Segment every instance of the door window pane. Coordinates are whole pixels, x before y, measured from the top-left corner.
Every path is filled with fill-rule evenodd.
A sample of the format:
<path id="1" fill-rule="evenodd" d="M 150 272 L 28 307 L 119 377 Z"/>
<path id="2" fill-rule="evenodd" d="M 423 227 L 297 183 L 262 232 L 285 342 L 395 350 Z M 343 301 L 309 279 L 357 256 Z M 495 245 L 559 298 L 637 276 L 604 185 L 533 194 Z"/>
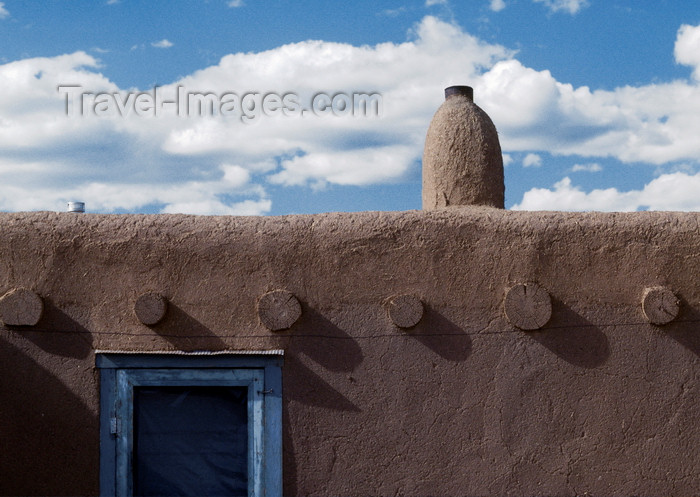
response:
<path id="1" fill-rule="evenodd" d="M 247 388 L 230 386 L 139 386 L 134 388 L 134 449 L 133 456 L 134 496 L 245 496 L 248 492 L 248 449 Z"/>

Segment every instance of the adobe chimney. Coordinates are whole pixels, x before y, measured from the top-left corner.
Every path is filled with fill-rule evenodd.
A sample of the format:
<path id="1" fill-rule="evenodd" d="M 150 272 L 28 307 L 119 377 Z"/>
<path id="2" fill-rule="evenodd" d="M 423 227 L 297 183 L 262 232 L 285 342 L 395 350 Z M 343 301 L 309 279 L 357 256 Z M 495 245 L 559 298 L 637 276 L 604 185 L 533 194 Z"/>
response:
<path id="1" fill-rule="evenodd" d="M 504 174 L 501 150 L 496 128 L 487 114 L 473 102 L 473 89 L 467 86 L 453 86 L 445 89 L 445 101 L 436 112 L 430 124 L 426 138 L 423 157 L 422 205 L 424 210 L 456 206 L 477 205 L 504 208 Z"/>

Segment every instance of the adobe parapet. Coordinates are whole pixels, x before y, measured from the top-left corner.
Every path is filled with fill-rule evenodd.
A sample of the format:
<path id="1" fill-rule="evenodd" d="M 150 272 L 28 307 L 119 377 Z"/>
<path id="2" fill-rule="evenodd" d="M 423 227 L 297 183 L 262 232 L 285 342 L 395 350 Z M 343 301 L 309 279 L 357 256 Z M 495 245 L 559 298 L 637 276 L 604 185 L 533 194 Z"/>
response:
<path id="1" fill-rule="evenodd" d="M 2 442 L 0 495 L 54 494 L 91 495 L 98 494 L 99 390 L 94 351 L 284 351 L 283 404 L 284 495 L 580 495 L 697 496 L 700 490 L 700 286 L 700 213 L 562 213 L 512 212 L 483 206 L 425 211 L 356 213 L 273 217 L 219 217 L 29 213 L 0 214 L 0 293 L 8 316 L 27 323 L 7 323 L 0 331 L 0 377 Z"/>

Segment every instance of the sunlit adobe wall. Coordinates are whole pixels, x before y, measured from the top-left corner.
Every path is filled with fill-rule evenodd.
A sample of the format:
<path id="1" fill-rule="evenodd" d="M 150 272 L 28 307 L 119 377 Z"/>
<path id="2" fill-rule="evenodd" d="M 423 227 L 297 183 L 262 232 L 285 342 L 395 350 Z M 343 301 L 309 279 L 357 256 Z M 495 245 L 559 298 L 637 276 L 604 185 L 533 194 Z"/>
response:
<path id="1" fill-rule="evenodd" d="M 285 495 L 456 495 L 507 496 L 589 495 L 690 496 L 700 495 L 700 383 L 700 232 L 700 213 L 573 214 L 511 212 L 493 208 L 464 207 L 418 212 L 333 214 L 266 218 L 105 215 L 61 213 L 0 214 L 0 310 L 5 324 L 0 329 L 0 495 L 94 495 L 98 493 L 99 420 L 99 374 L 95 366 L 95 351 L 284 350 L 283 434 Z M 158 296 L 168 304 L 158 312 Z"/>

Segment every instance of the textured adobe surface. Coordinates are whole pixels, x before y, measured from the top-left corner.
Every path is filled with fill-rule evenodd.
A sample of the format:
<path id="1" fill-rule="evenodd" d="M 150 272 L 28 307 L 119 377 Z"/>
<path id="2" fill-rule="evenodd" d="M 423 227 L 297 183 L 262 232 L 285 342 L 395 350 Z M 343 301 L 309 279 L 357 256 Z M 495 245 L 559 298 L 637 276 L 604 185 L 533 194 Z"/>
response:
<path id="1" fill-rule="evenodd" d="M 700 242 L 700 213 L 585 214 L 512 212 L 488 208 L 453 208 L 422 212 L 336 214 L 278 217 L 109 216 L 42 213 L 0 215 L 0 295 L 15 288 L 30 288 L 44 299 L 44 313 L 35 327 L 0 328 L 0 495 L 96 495 L 98 490 L 98 374 L 94 367 L 95 350 L 284 350 L 284 495 L 543 496 L 605 495 L 616 496 L 700 496 Z M 551 294 L 552 316 L 541 330 L 523 332 L 509 323 L 504 314 L 505 291 L 522 282 L 536 282 Z M 283 287 L 301 302 L 302 315 L 288 331 L 272 333 L 259 321 L 257 303 L 261 295 Z M 641 308 L 643 289 L 660 286 L 670 288 L 680 300 L 678 318 L 662 327 L 649 324 Z M 403 294 L 420 296 L 424 304 L 423 319 L 408 333 L 394 326 L 386 310 L 387 298 Z M 134 314 L 135 299 L 150 291 L 168 297 L 166 318 L 152 328 L 141 324 Z"/>

